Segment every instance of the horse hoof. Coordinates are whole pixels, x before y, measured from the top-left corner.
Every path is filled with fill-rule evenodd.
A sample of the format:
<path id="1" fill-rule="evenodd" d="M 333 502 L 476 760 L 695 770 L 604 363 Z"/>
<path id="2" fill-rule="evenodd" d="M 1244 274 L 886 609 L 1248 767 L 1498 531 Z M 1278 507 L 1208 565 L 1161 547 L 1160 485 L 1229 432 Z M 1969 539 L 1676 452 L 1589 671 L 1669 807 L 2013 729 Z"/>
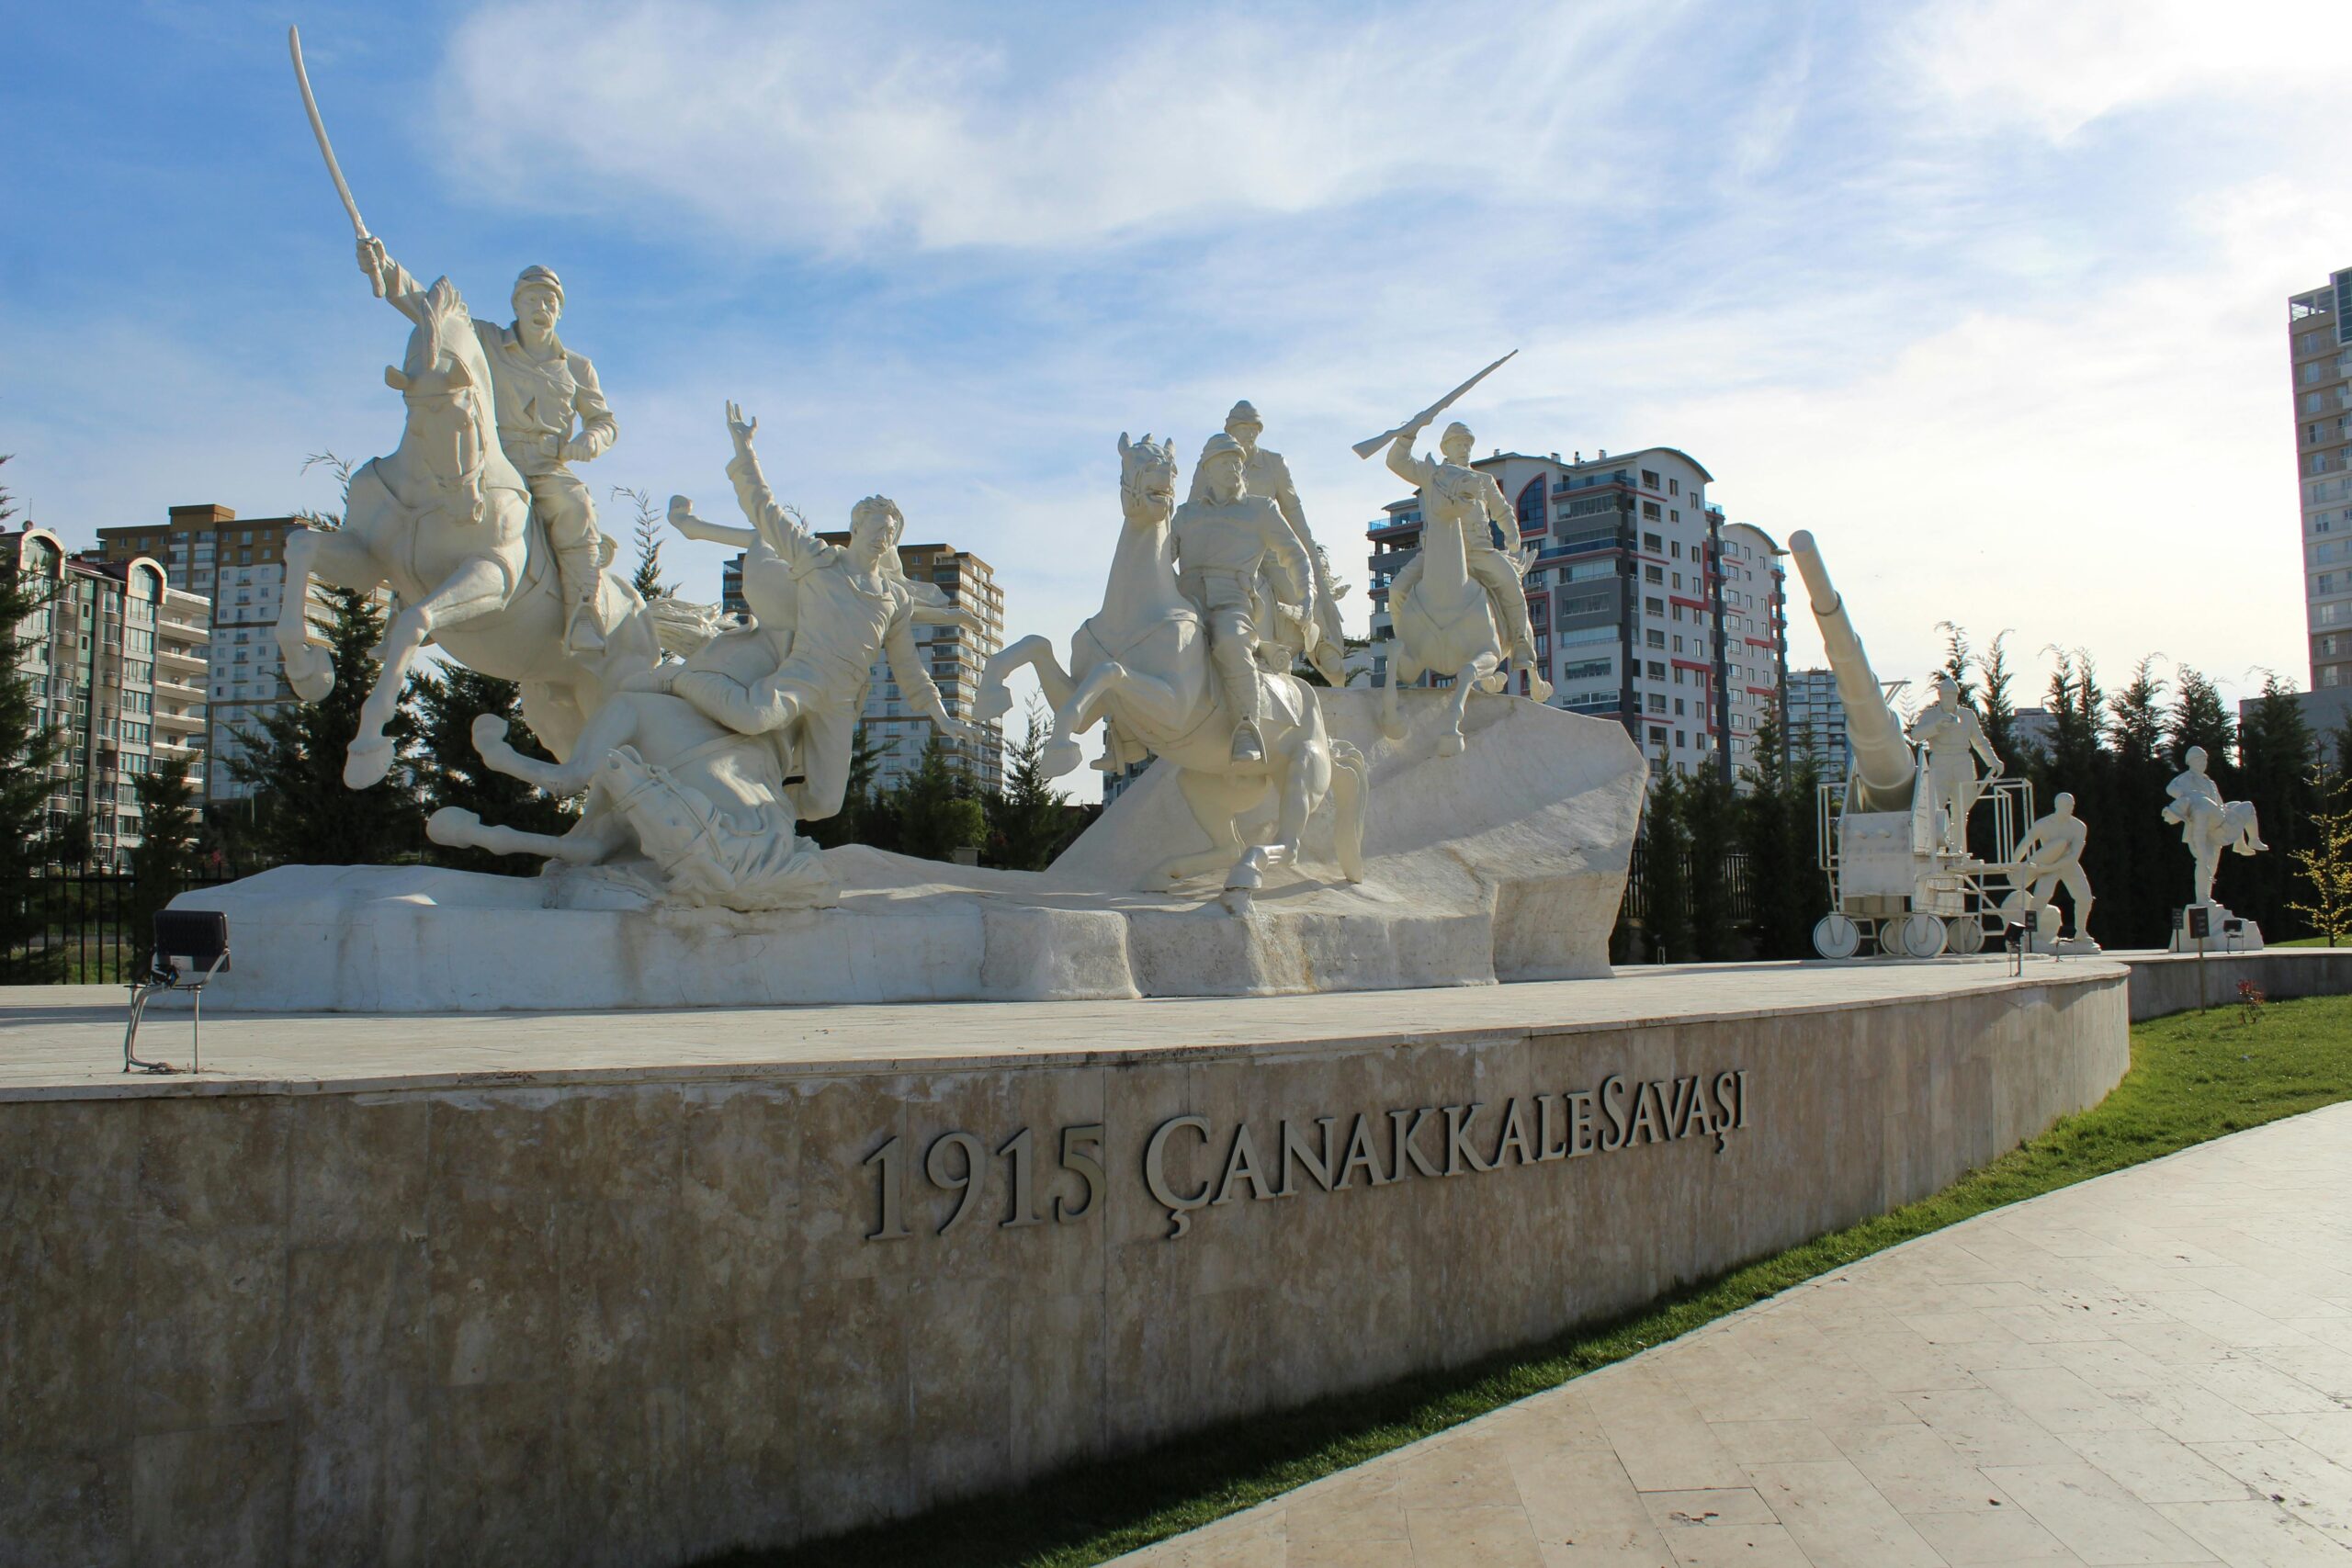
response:
<path id="1" fill-rule="evenodd" d="M 979 722 L 990 722 L 1002 718 L 1010 712 L 1012 702 L 1010 691 L 1000 685 L 990 685 L 981 688 L 975 704 L 975 716 Z"/>
<path id="2" fill-rule="evenodd" d="M 1531 699 L 1539 704 L 1547 702 L 1555 690 L 1554 684 L 1539 677 L 1531 677 L 1528 694 Z"/>
<path id="3" fill-rule="evenodd" d="M 446 807 L 435 811 L 428 818 L 425 827 L 427 837 L 434 842 L 453 847 L 469 846 L 481 825 L 480 817 L 471 810 L 457 807 Z"/>
<path id="4" fill-rule="evenodd" d="M 476 716 L 469 729 L 472 744 L 479 754 L 488 755 L 494 750 L 505 746 L 510 725 L 505 717 L 498 714 L 483 713 Z"/>
<path id="5" fill-rule="evenodd" d="M 1048 777 L 1058 777 L 1080 767 L 1083 761 L 1083 747 L 1073 739 L 1064 738 L 1048 741 L 1041 756 L 1041 764 Z"/>
<path id="6" fill-rule="evenodd" d="M 348 750 L 343 775 L 346 787 L 355 790 L 364 790 L 381 783 L 389 773 L 393 756 L 393 748 L 389 739 L 379 739 L 368 743 L 355 743 Z"/>
<path id="7" fill-rule="evenodd" d="M 314 703 L 322 700 L 333 689 L 334 677 L 332 660 L 324 651 L 305 644 L 283 660 L 283 675 L 300 700 Z"/>
<path id="8" fill-rule="evenodd" d="M 1457 730 L 1446 733 L 1439 739 L 1436 750 L 1439 757 L 1452 757 L 1463 753 L 1466 748 L 1466 742 L 1463 735 Z"/>
<path id="9" fill-rule="evenodd" d="M 1254 902 L 1252 892 L 1248 888 L 1227 888 L 1220 900 L 1221 906 L 1228 915 L 1246 918 L 1252 912 Z"/>

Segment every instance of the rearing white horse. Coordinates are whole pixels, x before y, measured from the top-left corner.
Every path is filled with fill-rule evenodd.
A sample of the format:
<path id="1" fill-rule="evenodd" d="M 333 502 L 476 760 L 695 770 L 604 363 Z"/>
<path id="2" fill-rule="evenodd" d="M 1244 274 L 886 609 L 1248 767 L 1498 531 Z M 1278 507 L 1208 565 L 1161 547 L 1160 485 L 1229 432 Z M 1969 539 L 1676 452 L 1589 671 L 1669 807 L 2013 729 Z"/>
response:
<path id="1" fill-rule="evenodd" d="M 565 605 L 543 531 L 533 519 L 526 482 L 498 445 L 488 364 L 461 297 L 445 279 L 390 301 L 414 322 L 402 367 L 386 368 L 386 383 L 403 394 L 407 420 L 399 448 L 363 466 L 350 479 L 343 528 L 294 530 L 285 547 L 288 581 L 275 631 L 288 681 L 300 699 L 316 702 L 331 690 L 336 674 L 327 655 L 307 641 L 306 610 L 312 576 L 362 592 L 388 583 L 401 601 L 380 646 L 381 673 L 366 699 L 345 767 L 345 784 L 358 789 L 379 783 L 390 767 L 393 748 L 386 732 L 415 655 L 431 640 L 471 670 L 520 682 L 524 716 L 557 758 L 566 758 L 585 720 L 631 671 L 651 669 L 660 652 L 641 600 L 626 578 L 606 570 L 603 592 L 621 609 L 603 650 L 583 658 L 564 647 Z"/>
<path id="2" fill-rule="evenodd" d="M 1172 442 L 1131 441 L 1121 434 L 1124 523 L 1102 607 L 1074 633 L 1068 672 L 1048 638 L 1026 637 L 989 660 L 977 700 L 981 719 L 1001 717 L 1011 706 L 1004 681 L 1012 670 L 1030 665 L 1056 715 L 1045 760 L 1049 773 L 1066 773 L 1083 759 L 1074 735 L 1104 719 L 1179 769 L 1178 784 L 1212 847 L 1164 861 L 1155 874 L 1171 881 L 1225 867 L 1227 890 L 1255 890 L 1271 866 L 1296 862 L 1307 818 L 1328 795 L 1338 812 L 1337 850 L 1342 874 L 1351 882 L 1363 878 L 1364 761 L 1356 746 L 1330 736 L 1314 687 L 1286 673 L 1265 675 L 1264 761 L 1236 764 L 1229 754 L 1236 719 L 1220 700 L 1201 613 L 1179 590 L 1169 529 L 1176 509 L 1176 465 Z M 1244 841 L 1238 824 L 1272 792 L 1276 809 L 1272 839 L 1255 846 Z"/>

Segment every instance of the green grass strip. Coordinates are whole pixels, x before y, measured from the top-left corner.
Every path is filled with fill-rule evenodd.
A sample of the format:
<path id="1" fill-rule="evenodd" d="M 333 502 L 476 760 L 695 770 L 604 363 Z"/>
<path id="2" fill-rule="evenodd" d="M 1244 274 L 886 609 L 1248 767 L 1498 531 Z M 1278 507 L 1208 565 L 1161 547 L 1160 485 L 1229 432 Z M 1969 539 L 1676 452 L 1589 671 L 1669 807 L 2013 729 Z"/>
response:
<path id="1" fill-rule="evenodd" d="M 1930 1198 L 1698 1283 L 1636 1313 L 1472 1365 L 1202 1430 L 1140 1454 L 1080 1466 L 1012 1492 L 948 1505 L 914 1518 L 784 1550 L 739 1551 L 707 1561 L 710 1568 L 813 1568 L 825 1563 L 866 1568 L 1080 1568 L 1178 1534 L 1613 1363 L 1883 1249 L 2018 1201 L 2279 1118 L 2352 1098 L 2352 998 L 2320 998 L 2177 1015 L 2133 1028 L 2132 1068 L 2104 1102 L 2055 1126 Z"/>

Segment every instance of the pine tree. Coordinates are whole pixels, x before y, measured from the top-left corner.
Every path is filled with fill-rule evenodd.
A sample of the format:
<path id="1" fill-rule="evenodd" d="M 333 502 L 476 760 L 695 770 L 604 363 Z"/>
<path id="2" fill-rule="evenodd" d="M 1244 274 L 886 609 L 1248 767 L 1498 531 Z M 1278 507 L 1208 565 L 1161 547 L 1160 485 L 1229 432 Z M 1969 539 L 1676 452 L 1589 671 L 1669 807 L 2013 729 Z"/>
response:
<path id="1" fill-rule="evenodd" d="M 1683 786 L 1679 776 L 1669 765 L 1657 769 L 1645 809 L 1641 833 L 1643 863 L 1643 921 L 1646 959 L 1652 962 L 1689 962 L 1692 956 L 1692 931 L 1690 906 L 1689 874 L 1690 838 L 1682 819 Z"/>
<path id="2" fill-rule="evenodd" d="M 0 570 L 0 979 L 11 983 L 37 983 L 53 979 L 59 972 L 59 956 L 39 943 L 46 924 L 34 874 L 44 857 L 42 839 L 52 770 L 62 749 L 57 734 L 40 723 L 32 681 L 17 666 L 26 640 L 23 620 L 42 607 L 40 593 L 13 570 Z M 7 489 L 0 485 L 0 526 L 17 511 Z"/>
<path id="3" fill-rule="evenodd" d="M 1751 895 L 1757 957 L 1772 961 L 1812 957 L 1811 930 L 1827 908 L 1826 884 L 1818 868 L 1815 838 L 1818 773 L 1808 759 L 1792 770 L 1784 765 L 1778 725 L 1769 718 L 1757 731 L 1753 764 L 1746 775 L 1747 788 L 1736 803 L 1736 841 L 1745 856 Z"/>
<path id="4" fill-rule="evenodd" d="M 383 636 L 384 617 L 367 592 L 329 586 L 333 619 L 328 641 L 336 678 L 329 695 L 318 703 L 285 704 L 263 711 L 257 734 L 247 733 L 243 753 L 228 759 L 232 778 L 255 789 L 254 834 L 258 850 L 271 860 L 287 863 L 365 864 L 414 857 L 422 844 L 422 814 L 401 768 L 367 791 L 350 791 L 342 781 L 346 750 L 358 731 L 360 705 L 381 668 L 370 655 Z M 414 738 L 415 716 L 403 705 L 388 731 L 397 747 L 405 750 Z"/>
<path id="5" fill-rule="evenodd" d="M 1069 817 L 1043 766 L 1043 754 L 1051 731 L 1051 718 L 1042 704 L 1033 700 L 1027 708 L 1028 735 L 1011 748 L 1002 792 L 984 803 L 989 821 L 989 863 L 1007 869 L 1044 871 L 1066 845 L 1070 836 Z"/>
<path id="6" fill-rule="evenodd" d="M 144 942 L 150 931 L 153 913 L 167 905 L 193 867 L 198 830 L 195 785 L 185 773 L 164 766 L 157 771 L 133 775 L 134 791 L 141 812 L 141 837 L 129 856 L 132 885 L 130 932 L 135 942 Z"/>
<path id="7" fill-rule="evenodd" d="M 981 846 L 988 830 L 984 810 L 967 784 L 947 766 L 945 748 L 934 728 L 917 773 L 899 792 L 897 802 L 902 853 L 920 858 L 946 861 L 956 849 Z"/>
<path id="8" fill-rule="evenodd" d="M 628 501 L 636 510 L 630 525 L 637 549 L 637 566 L 631 581 L 640 597 L 648 602 L 673 592 L 674 586 L 662 582 L 659 558 L 663 537 L 665 516 L 663 510 L 656 505 L 650 493 L 643 490 L 616 486 L 612 492 L 614 499 Z"/>
<path id="9" fill-rule="evenodd" d="M 518 684 L 452 664 L 436 671 L 419 670 L 411 678 L 409 696 L 415 705 L 419 746 L 413 772 L 425 815 L 449 806 L 469 810 L 485 822 L 552 836 L 566 833 L 577 821 L 576 808 L 520 780 L 488 768 L 472 745 L 470 731 L 475 716 L 488 712 L 506 718 L 510 741 L 528 755 L 546 750 L 523 717 Z M 462 869 L 510 875 L 535 875 L 544 863 L 535 855 L 496 855 L 482 850 L 428 844 L 424 853 L 432 862 Z"/>
<path id="10" fill-rule="evenodd" d="M 1682 787 L 1681 817 L 1689 842 L 1690 871 L 1687 895 L 1690 931 L 1690 958 L 1708 962 L 1725 961 L 1734 956 L 1733 888 L 1726 874 L 1736 841 L 1736 801 L 1731 787 L 1713 767 L 1695 773 Z"/>

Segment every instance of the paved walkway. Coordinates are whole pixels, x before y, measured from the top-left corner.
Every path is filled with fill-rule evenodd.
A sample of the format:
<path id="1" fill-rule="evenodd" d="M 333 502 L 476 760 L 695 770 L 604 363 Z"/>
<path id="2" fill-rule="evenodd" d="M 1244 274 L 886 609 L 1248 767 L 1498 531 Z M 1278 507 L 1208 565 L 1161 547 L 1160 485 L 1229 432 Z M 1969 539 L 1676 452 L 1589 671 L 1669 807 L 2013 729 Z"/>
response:
<path id="1" fill-rule="evenodd" d="M 2189 1563 L 2352 1568 L 2352 1103 L 2257 1129 L 1976 1219 L 1857 1264 L 1627 1361 L 1121 1562 L 1150 1568 L 1622 1564 L 1624 1568 Z"/>

